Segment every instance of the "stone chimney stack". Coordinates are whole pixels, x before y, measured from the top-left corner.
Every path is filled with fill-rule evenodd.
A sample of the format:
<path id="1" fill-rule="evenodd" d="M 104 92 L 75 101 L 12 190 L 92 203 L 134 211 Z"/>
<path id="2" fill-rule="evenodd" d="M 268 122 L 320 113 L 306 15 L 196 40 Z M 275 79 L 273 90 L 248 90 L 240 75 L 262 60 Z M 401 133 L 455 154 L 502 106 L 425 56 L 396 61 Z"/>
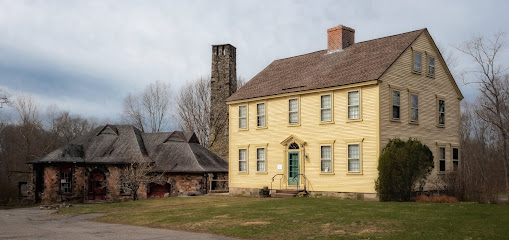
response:
<path id="1" fill-rule="evenodd" d="M 333 28 L 331 28 L 327 30 L 328 36 L 328 52 L 332 52 L 341 50 L 355 43 L 354 38 L 355 34 L 355 30 L 351 28 L 341 25 L 338 26 Z"/>
<path id="2" fill-rule="evenodd" d="M 211 102 L 210 125 L 209 149 L 217 155 L 228 161 L 229 140 L 229 111 L 225 100 L 234 93 L 237 89 L 236 62 L 236 48 L 229 44 L 222 45 L 212 45 L 212 59 L 211 82 Z"/>

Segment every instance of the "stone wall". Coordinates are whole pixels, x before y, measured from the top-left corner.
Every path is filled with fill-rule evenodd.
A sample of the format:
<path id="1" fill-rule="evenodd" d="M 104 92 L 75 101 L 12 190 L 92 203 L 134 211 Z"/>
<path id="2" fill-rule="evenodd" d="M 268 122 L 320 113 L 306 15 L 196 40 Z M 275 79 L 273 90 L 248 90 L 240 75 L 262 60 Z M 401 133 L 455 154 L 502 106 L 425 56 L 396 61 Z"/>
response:
<path id="1" fill-rule="evenodd" d="M 366 193 L 344 192 L 339 192 L 317 191 L 309 191 L 309 196 L 317 198 L 328 198 L 347 199 L 351 200 L 374 201 L 380 201 L 376 193 Z M 259 197 L 260 189 L 256 188 L 230 188 L 229 192 L 230 196 L 240 196 Z"/>
<path id="2" fill-rule="evenodd" d="M 204 174 L 168 174 L 168 181 L 172 188 L 171 196 L 179 196 L 198 195 L 207 194 L 207 176 Z"/>

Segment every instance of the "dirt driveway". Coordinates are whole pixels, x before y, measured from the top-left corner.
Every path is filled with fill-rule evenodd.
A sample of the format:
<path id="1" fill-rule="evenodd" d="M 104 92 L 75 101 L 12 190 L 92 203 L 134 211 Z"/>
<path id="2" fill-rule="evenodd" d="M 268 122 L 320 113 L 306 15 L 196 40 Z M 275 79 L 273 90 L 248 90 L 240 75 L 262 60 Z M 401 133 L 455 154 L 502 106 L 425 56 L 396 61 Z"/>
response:
<path id="1" fill-rule="evenodd" d="M 99 216 L 98 214 L 80 215 L 66 215 L 62 216 L 54 214 L 55 210 L 39 210 L 39 208 L 17 208 L 19 209 L 0 210 L 0 239 L 49 239 L 47 240 L 70 239 L 74 240 L 89 239 L 232 239 L 224 237 L 210 234 L 185 232 L 153 228 L 93 222 L 87 220 Z"/>

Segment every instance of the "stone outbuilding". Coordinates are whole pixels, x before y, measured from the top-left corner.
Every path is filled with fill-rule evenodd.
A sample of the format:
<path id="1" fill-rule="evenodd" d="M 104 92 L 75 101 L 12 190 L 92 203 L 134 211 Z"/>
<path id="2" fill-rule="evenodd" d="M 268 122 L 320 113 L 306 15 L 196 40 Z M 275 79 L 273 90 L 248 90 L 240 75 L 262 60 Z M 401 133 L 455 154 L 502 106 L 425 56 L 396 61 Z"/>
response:
<path id="1" fill-rule="evenodd" d="M 33 170 L 33 180 L 29 187 L 29 195 L 38 202 L 47 203 L 70 201 L 80 202 L 94 200 L 100 200 L 114 202 L 132 199 L 134 194 L 127 188 L 122 179 L 126 169 L 131 168 L 138 162 L 148 163 L 151 169 L 146 170 L 146 178 L 142 176 L 136 191 L 137 198 L 142 199 L 157 197 L 207 194 L 210 190 L 223 191 L 228 191 L 228 165 L 226 161 L 202 146 L 193 132 L 144 133 L 132 125 L 105 125 L 97 128 L 92 132 L 70 142 L 40 159 L 30 162 Z M 159 181 L 153 182 L 150 176 L 158 176 Z"/>

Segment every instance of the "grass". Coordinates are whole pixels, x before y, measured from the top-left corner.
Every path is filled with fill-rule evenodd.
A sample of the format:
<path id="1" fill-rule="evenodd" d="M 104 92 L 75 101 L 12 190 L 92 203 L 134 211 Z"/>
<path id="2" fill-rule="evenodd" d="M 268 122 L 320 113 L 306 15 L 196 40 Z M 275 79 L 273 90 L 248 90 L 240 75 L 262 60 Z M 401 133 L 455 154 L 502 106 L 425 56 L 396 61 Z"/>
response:
<path id="1" fill-rule="evenodd" d="M 94 220 L 102 222 L 136 225 L 199 232 L 206 232 L 241 238 L 272 239 L 363 239 L 371 238 L 396 239 L 501 239 L 509 237 L 509 205 L 487 205 L 472 203 L 443 204 L 407 202 L 370 202 L 329 199 L 303 198 L 272 199 L 268 198 L 223 197 L 191 197 L 187 198 L 167 198 L 133 202 L 83 206 L 61 209 L 60 214 L 75 213 L 81 214 L 92 213 L 104 213 L 105 215 Z"/>

